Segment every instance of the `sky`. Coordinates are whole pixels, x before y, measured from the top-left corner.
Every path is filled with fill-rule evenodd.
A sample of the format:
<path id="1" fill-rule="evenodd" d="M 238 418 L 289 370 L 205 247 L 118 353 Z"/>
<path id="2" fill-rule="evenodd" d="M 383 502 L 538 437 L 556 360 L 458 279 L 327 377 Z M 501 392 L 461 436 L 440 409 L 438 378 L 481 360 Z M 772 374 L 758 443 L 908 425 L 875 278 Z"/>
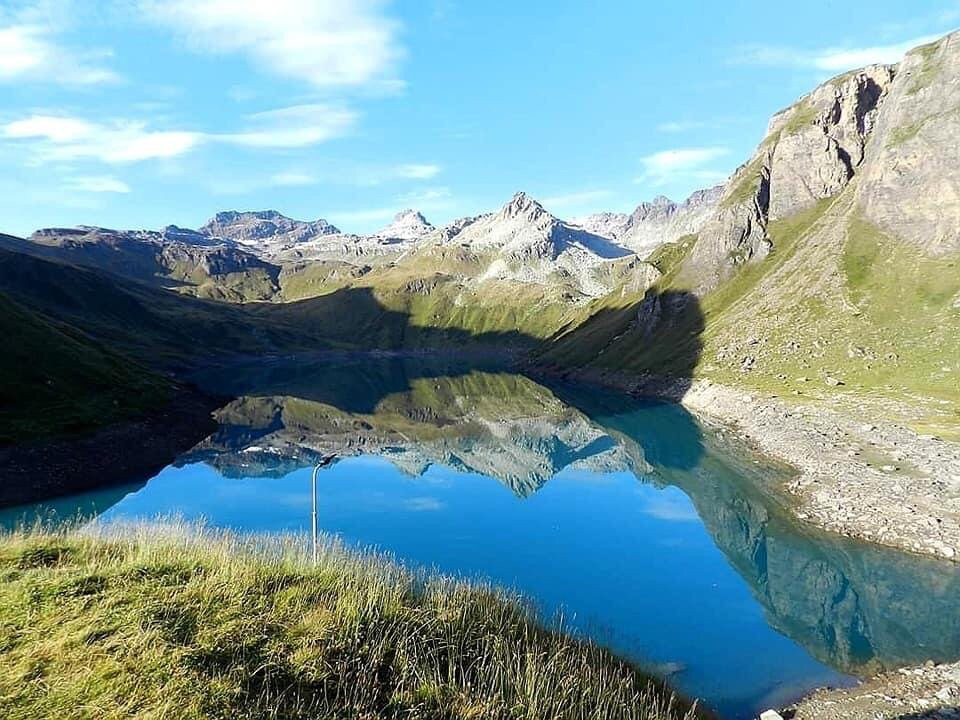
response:
<path id="1" fill-rule="evenodd" d="M 960 0 L 842 0 L 779 4 L 749 1 L 703 2 L 440 0 L 137 0 L 0 2 L 0 232 L 25 235 L 40 227 L 86 224 L 123 228 L 198 227 L 218 210 L 271 208 L 300 219 L 325 218 L 347 232 L 373 232 L 406 207 L 418 209 L 436 224 L 494 209 L 522 189 L 563 218 L 601 211 L 627 211 L 661 193 L 679 201 L 696 189 L 716 184 L 747 159 L 762 137 L 769 117 L 830 76 L 873 62 L 895 62 L 907 49 L 960 27 Z"/>

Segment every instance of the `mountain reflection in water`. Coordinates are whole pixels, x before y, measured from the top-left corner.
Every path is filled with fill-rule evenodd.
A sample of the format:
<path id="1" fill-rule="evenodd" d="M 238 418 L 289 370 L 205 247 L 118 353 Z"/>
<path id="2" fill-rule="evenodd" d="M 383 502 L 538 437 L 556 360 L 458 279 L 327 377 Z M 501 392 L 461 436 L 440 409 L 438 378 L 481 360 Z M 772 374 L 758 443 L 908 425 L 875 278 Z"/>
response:
<path id="1" fill-rule="evenodd" d="M 325 472 L 324 528 L 360 545 L 376 544 L 406 560 L 507 582 L 532 595 L 548 612 L 563 606 L 580 613 L 573 625 L 641 661 L 678 663 L 677 685 L 730 716 L 747 716 L 822 683 L 845 683 L 844 673 L 860 675 L 903 664 L 960 658 L 960 570 L 957 566 L 874 547 L 816 531 L 791 518 L 777 490 L 789 470 L 759 458 L 716 431 L 703 427 L 681 406 L 639 400 L 590 388 L 545 384 L 496 368 L 408 358 L 372 360 L 347 355 L 330 360 L 260 363 L 210 373 L 197 379 L 213 391 L 237 398 L 218 411 L 219 430 L 138 491 L 119 502 L 108 518 L 175 512 L 246 530 L 305 528 L 303 514 L 294 514 L 284 501 L 303 509 L 306 469 L 326 454 L 337 453 L 344 462 Z M 403 508 L 423 510 L 416 521 L 399 515 Z M 502 482 L 512 493 L 495 492 L 485 478 Z M 660 505 L 637 514 L 637 502 Z"/>

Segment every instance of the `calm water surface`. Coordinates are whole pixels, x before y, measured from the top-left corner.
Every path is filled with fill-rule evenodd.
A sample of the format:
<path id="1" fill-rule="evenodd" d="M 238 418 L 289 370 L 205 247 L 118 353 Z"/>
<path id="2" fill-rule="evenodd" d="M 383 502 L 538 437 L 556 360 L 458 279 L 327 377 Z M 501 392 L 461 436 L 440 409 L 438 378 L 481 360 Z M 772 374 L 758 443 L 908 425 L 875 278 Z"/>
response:
<path id="1" fill-rule="evenodd" d="M 566 623 L 622 654 L 671 676 L 673 684 L 730 717 L 749 717 L 761 709 L 781 705 L 817 686 L 851 684 L 854 676 L 906 663 L 960 658 L 960 571 L 956 566 L 899 554 L 811 531 L 790 519 L 773 490 L 787 471 L 757 458 L 701 426 L 683 408 L 566 386 L 547 387 L 525 377 L 497 371 L 402 359 L 366 360 L 343 358 L 336 361 L 276 362 L 209 373 L 198 381 L 236 399 L 218 412 L 220 431 L 144 484 L 64 499 L 51 505 L 60 516 L 92 511 L 107 521 L 175 514 L 244 532 L 289 531 L 309 533 L 310 469 L 318 458 L 334 450 L 342 459 L 319 474 L 320 527 L 353 545 L 389 551 L 405 562 L 510 585 L 529 595 L 548 616 L 563 608 Z M 0 521 L 9 524 L 51 506 L 6 510 Z"/>

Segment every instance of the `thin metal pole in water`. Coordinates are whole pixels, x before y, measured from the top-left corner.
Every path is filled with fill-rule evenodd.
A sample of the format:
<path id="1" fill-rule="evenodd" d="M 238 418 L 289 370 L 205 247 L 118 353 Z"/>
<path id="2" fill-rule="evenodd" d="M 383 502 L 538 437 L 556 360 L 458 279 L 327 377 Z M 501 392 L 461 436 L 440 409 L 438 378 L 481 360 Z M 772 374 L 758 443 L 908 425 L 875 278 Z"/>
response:
<path id="1" fill-rule="evenodd" d="M 318 555 L 318 527 L 317 504 L 317 475 L 319 471 L 326 463 L 322 463 L 316 465 L 312 473 L 312 509 L 311 514 L 312 536 L 312 560 L 314 565 L 317 565 Z"/>
<path id="2" fill-rule="evenodd" d="M 325 457 L 318 463 L 315 466 L 312 473 L 311 488 L 312 495 L 311 510 L 312 542 L 312 561 L 315 566 L 318 561 L 318 524 L 317 501 L 317 477 L 320 470 L 334 462 L 337 458 L 337 454 L 333 454 Z"/>

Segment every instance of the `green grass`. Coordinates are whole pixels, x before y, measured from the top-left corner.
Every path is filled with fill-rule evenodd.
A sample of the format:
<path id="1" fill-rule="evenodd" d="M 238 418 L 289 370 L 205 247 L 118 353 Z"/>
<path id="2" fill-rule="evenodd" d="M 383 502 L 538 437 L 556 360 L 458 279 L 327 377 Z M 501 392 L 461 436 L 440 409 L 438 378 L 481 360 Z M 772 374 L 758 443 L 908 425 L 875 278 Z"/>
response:
<path id="1" fill-rule="evenodd" d="M 915 48 L 910 54 L 918 54 L 921 59 L 921 65 L 914 75 L 910 86 L 907 90 L 907 95 L 912 96 L 931 85 L 943 63 L 935 58 L 943 40 L 942 38 L 933 42 Z"/>
<path id="2" fill-rule="evenodd" d="M 352 554 L 335 545 L 325 544 L 314 567 L 300 548 L 303 538 L 240 538 L 175 526 L 138 526 L 122 534 L 29 531 L 0 536 L 0 705 L 8 719 L 59 718 L 519 718 L 690 718 L 694 714 L 660 682 L 598 647 L 545 627 L 523 601 L 493 588 L 407 571 L 382 558 Z"/>
<path id="3" fill-rule="evenodd" d="M 721 203 L 720 208 L 730 208 L 752 201 L 760 186 L 760 174 L 766 158 L 761 153 L 751 161 L 738 173 L 739 177 L 733 189 L 728 191 Z"/>
<path id="4" fill-rule="evenodd" d="M 805 129 L 814 123 L 818 116 L 818 111 L 807 98 L 797 103 L 793 108 L 786 122 L 780 130 L 778 138 L 787 135 L 795 134 Z"/>
<path id="5" fill-rule="evenodd" d="M 665 280 L 675 274 L 691 251 L 697 241 L 697 234 L 681 236 L 675 241 L 662 244 L 653 251 L 647 259 L 649 263 L 655 266 L 663 275 L 664 279 L 658 281 L 658 285 L 665 285 L 669 283 Z"/>
<path id="6" fill-rule="evenodd" d="M 804 235 L 823 214 L 826 209 L 831 203 L 833 199 L 825 199 L 808 209 L 784 219 L 771 222 L 767 229 L 772 245 L 770 253 L 759 261 L 743 264 L 729 280 L 707 295 L 702 304 L 709 325 L 710 320 L 719 316 L 732 305 L 739 301 L 752 291 L 763 277 L 790 258 L 796 250 L 798 239 Z"/>
<path id="7" fill-rule="evenodd" d="M 0 359 L 0 445 L 28 438 L 35 439 L 82 432 L 94 427 L 140 414 L 159 407 L 173 396 L 172 384 L 161 376 L 94 341 L 75 328 L 27 310 L 0 293 L 0 334 L 5 340 Z"/>
<path id="8" fill-rule="evenodd" d="M 896 128 L 891 132 L 887 142 L 887 147 L 893 148 L 908 142 L 917 136 L 924 125 L 930 119 L 925 119 L 906 126 Z"/>

